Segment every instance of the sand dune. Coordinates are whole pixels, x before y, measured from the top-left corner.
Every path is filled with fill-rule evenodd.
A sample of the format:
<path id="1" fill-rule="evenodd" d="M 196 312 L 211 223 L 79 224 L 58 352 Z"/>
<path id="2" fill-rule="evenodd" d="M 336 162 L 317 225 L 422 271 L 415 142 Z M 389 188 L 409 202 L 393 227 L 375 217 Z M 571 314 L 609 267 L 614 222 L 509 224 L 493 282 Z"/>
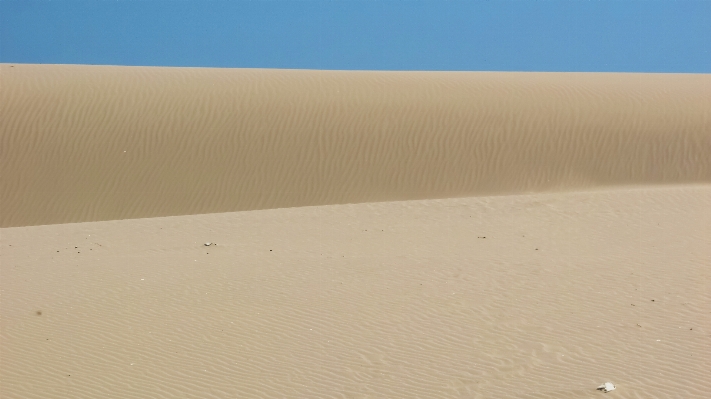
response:
<path id="1" fill-rule="evenodd" d="M 711 75 L 536 73 L 345 72 L 38 65 L 0 65 L 0 342 L 0 399 L 191 398 L 588 398 L 604 395 L 594 389 L 608 380 L 618 385 L 611 398 L 705 398 L 711 390 L 711 129 Z"/>
<path id="2" fill-rule="evenodd" d="M 602 398 L 594 388 L 608 380 L 618 385 L 614 398 L 706 398 L 711 390 L 711 292 L 708 288 L 711 277 L 711 185 L 604 191 L 340 205 L 2 229 L 0 395 L 3 399 L 100 398 Z"/>
<path id="3" fill-rule="evenodd" d="M 298 206 L 575 190 L 624 185 L 711 182 L 711 75 L 543 73 L 349 72 L 40 65 L 0 65 L 0 200 L 2 204 L 0 223 L 3 227 L 222 212 Z"/>

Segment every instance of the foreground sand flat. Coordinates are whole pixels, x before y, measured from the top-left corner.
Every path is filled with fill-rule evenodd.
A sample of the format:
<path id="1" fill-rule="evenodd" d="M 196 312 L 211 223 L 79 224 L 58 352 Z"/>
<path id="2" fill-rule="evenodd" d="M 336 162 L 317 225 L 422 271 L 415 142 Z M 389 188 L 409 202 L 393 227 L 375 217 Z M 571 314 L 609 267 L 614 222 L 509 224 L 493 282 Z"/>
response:
<path id="1" fill-rule="evenodd" d="M 611 398 L 706 398 L 711 390 L 711 267 L 711 185 L 630 188 L 599 191 L 338 205 L 2 229 L 0 396 L 6 398 L 417 398 L 588 398 L 605 396 L 594 388 L 608 380 L 618 385 Z"/>
<path id="2" fill-rule="evenodd" d="M 0 64 L 0 204 L 0 227 L 241 211 L 284 207 L 585 189 L 618 185 L 711 182 L 711 75 L 669 74 L 309 71 Z"/>

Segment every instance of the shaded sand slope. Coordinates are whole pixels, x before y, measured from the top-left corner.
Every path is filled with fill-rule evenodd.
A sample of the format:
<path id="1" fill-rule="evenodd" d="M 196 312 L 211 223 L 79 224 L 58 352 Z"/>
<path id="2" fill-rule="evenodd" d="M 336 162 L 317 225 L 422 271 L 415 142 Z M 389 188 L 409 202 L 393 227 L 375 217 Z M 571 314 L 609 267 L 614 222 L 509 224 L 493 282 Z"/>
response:
<path id="1" fill-rule="evenodd" d="M 566 190 L 615 185 L 711 181 L 711 75 L 538 73 L 350 72 L 39 65 L 1 65 L 0 70 L 0 200 L 2 204 L 0 227 L 234 211 L 311 205 L 520 193 L 548 190 Z"/>
<path id="2" fill-rule="evenodd" d="M 705 398 L 711 390 L 711 267 L 711 185 L 606 191 L 342 205 L 2 229 L 0 378 L 2 399 L 103 398 L 589 398 L 605 396 L 594 389 L 607 380 L 619 385 L 614 398 Z M 204 247 L 204 241 L 215 241 L 218 246 Z"/>

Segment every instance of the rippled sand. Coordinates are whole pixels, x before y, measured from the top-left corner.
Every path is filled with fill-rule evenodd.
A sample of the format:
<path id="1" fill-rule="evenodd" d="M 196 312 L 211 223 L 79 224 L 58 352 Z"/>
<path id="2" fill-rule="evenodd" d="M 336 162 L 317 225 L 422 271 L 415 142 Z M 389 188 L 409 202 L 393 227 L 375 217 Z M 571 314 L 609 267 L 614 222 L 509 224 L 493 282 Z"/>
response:
<path id="1" fill-rule="evenodd" d="M 0 117 L 0 200 L 5 210 L 0 216 L 1 227 L 223 212 L 299 206 L 584 189 L 634 184 L 711 182 L 711 75 L 541 73 L 353 72 L 33 65 L 1 65 Z"/>
<path id="2" fill-rule="evenodd" d="M 0 65 L 0 224 L 0 398 L 509 398 L 593 398 L 603 394 L 594 389 L 607 380 L 618 385 L 609 395 L 621 398 L 705 398 L 711 390 L 711 134 L 710 75 L 335 72 L 14 65 Z"/>

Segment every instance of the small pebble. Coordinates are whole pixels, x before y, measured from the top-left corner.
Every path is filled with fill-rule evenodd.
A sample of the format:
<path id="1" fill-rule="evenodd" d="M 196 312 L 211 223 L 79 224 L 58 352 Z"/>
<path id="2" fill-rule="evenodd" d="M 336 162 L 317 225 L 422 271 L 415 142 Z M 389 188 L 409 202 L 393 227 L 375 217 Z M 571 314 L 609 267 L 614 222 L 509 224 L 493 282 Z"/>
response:
<path id="1" fill-rule="evenodd" d="M 597 389 L 606 393 L 610 391 L 612 391 L 616 389 L 616 387 L 613 383 L 609 382 L 606 382 L 598 387 Z"/>

